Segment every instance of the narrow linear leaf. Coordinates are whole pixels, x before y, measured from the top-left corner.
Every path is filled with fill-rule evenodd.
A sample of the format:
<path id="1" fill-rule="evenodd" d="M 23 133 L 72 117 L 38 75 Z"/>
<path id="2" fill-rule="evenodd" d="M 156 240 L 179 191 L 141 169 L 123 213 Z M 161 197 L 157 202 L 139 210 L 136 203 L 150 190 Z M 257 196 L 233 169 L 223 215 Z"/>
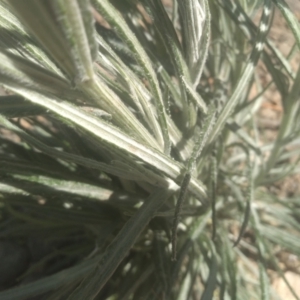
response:
<path id="1" fill-rule="evenodd" d="M 82 262 L 77 265 L 52 275 L 24 285 L 13 288 L 13 289 L 0 292 L 0 296 L 2 300 L 21 300 L 31 298 L 35 296 L 41 295 L 49 291 L 54 290 L 66 284 L 83 278 L 87 272 L 91 271 L 99 260 L 99 256 L 95 257 Z"/>
<path id="2" fill-rule="evenodd" d="M 106 42 L 102 37 L 98 36 L 97 39 L 101 47 L 103 47 L 110 55 L 114 61 L 114 66 L 122 76 L 123 78 L 131 88 L 131 92 L 133 100 L 137 99 L 136 100 L 137 105 L 140 111 L 144 116 L 158 141 L 162 135 L 161 129 L 155 115 L 156 113 L 152 106 L 150 102 L 151 97 L 149 92 L 148 92 L 140 80 L 120 58 L 116 54 L 110 46 Z"/>
<path id="3" fill-rule="evenodd" d="M 88 0 L 79 0 L 81 1 L 73 0 L 68 1 L 56 0 L 52 0 L 50 4 L 55 15 L 55 19 L 59 22 L 60 28 L 63 32 L 70 49 L 69 53 L 71 54 L 73 62 L 77 72 L 73 75 L 73 79 L 76 83 L 80 84 L 86 81 L 94 79 L 93 63 L 91 54 L 89 41 L 96 35 L 94 34 L 91 35 L 92 26 L 90 25 L 88 30 L 89 34 L 88 38 L 85 26 L 89 25 L 83 20 L 83 14 L 89 14 L 91 20 L 92 13 L 89 2 Z M 94 39 L 92 44 L 94 48 L 96 43 Z"/>
<path id="4" fill-rule="evenodd" d="M 271 0 L 265 0 L 264 5 L 263 14 L 259 26 L 260 30 L 258 34 L 252 51 L 248 62 L 235 88 L 233 93 L 230 98 L 226 103 L 217 119 L 216 123 L 209 141 L 211 143 L 222 130 L 229 117 L 232 113 L 238 102 L 239 98 L 243 91 L 246 85 L 249 81 L 253 73 L 253 71 L 259 59 L 260 54 L 263 49 L 266 36 L 268 32 L 269 26 L 269 21 L 271 13 Z"/>
<path id="5" fill-rule="evenodd" d="M 217 160 L 214 153 L 211 158 L 210 178 L 210 183 L 211 181 L 210 188 L 211 203 L 212 219 L 212 241 L 215 241 L 217 236 L 216 237 L 217 231 L 217 216 L 216 207 L 217 187 L 218 173 Z"/>
<path id="6" fill-rule="evenodd" d="M 169 18 L 161 1 L 157 0 L 152 0 L 147 3 L 147 8 L 149 13 L 154 20 L 155 27 L 157 31 L 161 38 L 161 40 L 164 44 L 166 49 L 169 54 L 171 59 L 174 66 L 174 70 L 178 80 L 179 84 L 181 99 L 182 106 L 183 110 L 183 128 L 187 131 L 191 129 L 195 126 L 196 116 L 196 111 L 188 96 L 187 91 L 185 87 L 183 82 L 183 78 L 186 78 L 187 81 L 190 81 L 190 76 L 188 68 L 183 56 L 181 46 L 178 39 L 176 32 L 170 19 Z"/>
<path id="7" fill-rule="evenodd" d="M 172 260 L 176 260 L 177 235 L 177 229 L 179 221 L 179 215 L 183 204 L 186 197 L 187 190 L 190 183 L 193 170 L 195 167 L 196 158 L 200 156 L 202 150 L 206 144 L 213 127 L 215 118 L 214 107 L 215 106 L 211 105 L 207 116 L 205 120 L 197 141 L 194 147 L 193 151 L 189 160 L 187 164 L 186 172 L 182 182 L 180 192 L 176 205 L 173 223 L 172 228 Z"/>
<path id="8" fill-rule="evenodd" d="M 1 114 L 7 117 L 22 117 L 26 116 L 42 114 L 46 113 L 46 110 L 38 106 L 31 103 L 32 102 L 26 101 L 23 97 L 12 95 L 9 95 L 5 96 L 0 96 L 0 110 Z"/>
<path id="9" fill-rule="evenodd" d="M 300 28 L 298 19 L 288 6 L 286 2 L 282 0 L 273 0 L 273 1 L 279 9 L 283 15 L 290 27 L 293 33 L 299 49 L 300 49 Z"/>
<path id="10" fill-rule="evenodd" d="M 125 151 L 147 163 L 159 170 L 165 173 L 173 179 L 178 182 L 181 174 L 184 167 L 168 157 L 155 150 L 138 143 L 134 140 L 122 133 L 114 127 L 102 120 L 95 119 L 72 106 L 70 104 L 59 102 L 53 99 L 51 100 L 48 98 L 23 89 L 10 87 L 13 90 L 35 103 L 43 106 L 61 116 L 66 120 L 68 120 L 95 136 L 97 136 L 100 140 L 113 146 L 118 149 L 124 149 Z M 206 189 L 203 184 L 201 184 L 199 180 L 192 179 L 189 188 L 192 192 L 199 196 L 199 200 L 202 201 L 204 196 L 206 202 Z"/>
<path id="11" fill-rule="evenodd" d="M 270 295 L 269 282 L 268 276 L 266 272 L 266 268 L 260 263 L 259 265 L 260 277 L 261 295 L 261 300 L 268 300 L 270 299 Z"/>
<path id="12" fill-rule="evenodd" d="M 70 78 L 74 78 L 76 75 L 75 67 L 71 58 L 67 42 L 63 34 L 53 16 L 49 7 L 49 1 L 41 1 L 29 0 L 25 2 L 20 2 L 16 0 L 9 1 L 9 3 L 13 8 L 14 11 L 25 26 L 26 26 L 39 42 L 55 60 L 60 68 L 69 75 Z"/>
<path id="13" fill-rule="evenodd" d="M 246 204 L 245 213 L 242 225 L 240 229 L 240 231 L 238 237 L 233 246 L 234 247 L 236 247 L 239 243 L 243 236 L 248 225 L 251 212 L 251 202 L 248 198 L 248 200 Z"/>
<path id="14" fill-rule="evenodd" d="M 117 33 L 135 54 L 135 57 L 143 69 L 146 77 L 149 81 L 153 95 L 153 98 L 155 102 L 159 121 L 162 131 L 163 137 L 159 140 L 159 144 L 164 145 L 165 153 L 169 153 L 170 149 L 170 142 L 166 117 L 167 115 L 162 96 L 162 93 L 159 85 L 158 80 L 150 61 L 148 57 L 143 48 L 122 17 L 116 9 L 111 5 L 109 1 L 105 0 L 95 1 L 96 8 L 104 15 L 108 22 L 112 24 Z"/>
<path id="15" fill-rule="evenodd" d="M 110 164 L 103 163 L 87 158 L 83 157 L 73 154 L 60 151 L 48 146 L 31 136 L 12 124 L 0 115 L 0 124 L 4 125 L 5 127 L 10 129 L 16 132 L 30 144 L 37 148 L 41 150 L 45 153 L 55 158 L 60 158 L 67 161 L 75 163 L 91 168 L 96 169 L 125 178 L 134 180 L 145 179 L 143 175 L 139 172 L 135 175 L 130 172 L 133 169 L 128 167 L 124 168 Z"/>
<path id="16" fill-rule="evenodd" d="M 169 190 L 163 189 L 157 189 L 145 202 L 135 215 L 127 222 L 113 241 L 108 247 L 105 252 L 102 259 L 98 263 L 94 271 L 84 279 L 80 286 L 67 298 L 71 300 L 94 299 L 114 272 L 115 270 L 127 254 L 140 234 L 156 212 L 168 198 L 171 194 L 175 192 L 176 188 L 171 182 Z"/>
<path id="17" fill-rule="evenodd" d="M 209 300 L 213 299 L 214 292 L 216 287 L 217 281 L 218 266 L 217 261 L 215 254 L 212 254 L 211 265 L 210 263 L 209 270 L 209 276 L 207 280 L 205 289 L 201 297 L 201 300 Z"/>

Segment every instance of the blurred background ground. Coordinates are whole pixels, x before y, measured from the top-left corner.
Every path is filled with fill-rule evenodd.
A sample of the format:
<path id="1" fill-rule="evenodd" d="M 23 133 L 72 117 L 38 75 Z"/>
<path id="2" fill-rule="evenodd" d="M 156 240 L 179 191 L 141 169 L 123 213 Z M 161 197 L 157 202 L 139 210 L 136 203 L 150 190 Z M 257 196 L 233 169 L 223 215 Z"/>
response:
<path id="1" fill-rule="evenodd" d="M 260 130 L 267 142 L 273 141 L 276 137 L 283 112 L 283 104 L 284 100 L 274 85 L 272 85 L 267 92 L 263 103 L 258 114 L 258 122 L 260 126 Z M 295 42 L 292 32 L 289 30 L 284 18 L 278 10 L 276 10 L 272 27 L 269 34 L 269 38 L 273 41 L 277 48 L 286 56 L 288 55 Z M 273 187 L 277 194 L 282 197 L 300 195 L 300 174 L 297 174 L 286 178 L 282 181 L 277 183 L 275 187 Z M 300 0 L 286 0 L 286 1 L 299 20 L 300 20 Z M 271 79 L 270 74 L 266 73 L 264 65 L 259 66 L 261 85 L 266 86 Z M 291 60 L 291 65 L 294 72 L 296 72 L 299 66 L 300 60 L 300 54 L 298 50 Z M 300 144 L 296 146 L 300 147 Z"/>
<path id="2" fill-rule="evenodd" d="M 258 118 L 260 126 L 260 130 L 268 142 L 274 140 L 277 135 L 283 111 L 283 100 L 280 94 L 273 85 L 267 93 L 261 108 L 258 114 Z M 295 42 L 293 35 L 288 29 L 286 22 L 280 12 L 276 9 L 273 25 L 269 33 L 269 37 L 283 54 L 287 56 Z M 278 255 L 285 273 L 286 278 L 294 289 L 298 297 L 300 297 L 300 262 L 299 257 L 283 251 L 281 251 Z M 277 195 L 281 197 L 295 197 L 300 196 L 300 174 L 295 174 L 276 183 L 276 185 L 271 187 L 272 191 Z M 272 281 L 272 286 L 277 292 L 282 299 L 289 300 L 296 299 L 291 293 L 283 279 L 277 275 L 270 273 Z M 286 0 L 287 3 L 300 21 L 300 0 Z M 269 76 L 262 65 L 260 68 L 260 77 L 262 84 L 267 84 L 270 80 Z M 299 50 L 298 52 L 291 61 L 292 70 L 295 71 L 299 68 L 300 58 Z M 300 148 L 300 143 L 295 146 Z"/>

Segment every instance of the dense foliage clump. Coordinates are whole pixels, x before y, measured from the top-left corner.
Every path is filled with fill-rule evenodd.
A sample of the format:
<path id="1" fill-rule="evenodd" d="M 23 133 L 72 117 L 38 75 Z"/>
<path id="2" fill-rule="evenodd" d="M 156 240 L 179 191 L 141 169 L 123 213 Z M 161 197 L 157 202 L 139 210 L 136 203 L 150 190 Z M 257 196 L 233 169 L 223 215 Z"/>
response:
<path id="1" fill-rule="evenodd" d="M 300 69 L 293 68 L 290 61 L 300 48 L 300 30 L 298 22 L 284 0 L 265 1 L 201 0 L 169 1 L 73 0 L 19 1 L 0 1 L 0 81 L 3 91 L 0 101 L 0 258 L 9 262 L 0 266 L 0 299 L 184 299 L 276 299 L 268 276 L 272 270 L 284 277 L 280 253 L 300 255 L 300 199 L 279 197 L 271 191 L 274 183 L 299 171 L 299 156 L 300 110 Z M 280 94 L 283 112 L 278 132 L 272 140 L 266 140 L 259 127 L 257 115 L 266 94 L 274 85 Z M 286 57 L 268 37 L 275 7 L 279 8 L 295 38 L 295 44 Z M 258 67 L 265 68 L 270 80 L 265 83 L 261 81 Z"/>

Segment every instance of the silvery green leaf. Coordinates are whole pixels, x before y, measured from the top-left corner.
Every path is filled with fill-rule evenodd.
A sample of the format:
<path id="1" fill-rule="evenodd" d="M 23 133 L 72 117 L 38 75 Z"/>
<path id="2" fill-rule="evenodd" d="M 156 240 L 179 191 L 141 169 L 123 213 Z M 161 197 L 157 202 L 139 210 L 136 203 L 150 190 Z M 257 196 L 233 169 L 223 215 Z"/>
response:
<path id="1" fill-rule="evenodd" d="M 122 17 L 116 9 L 106 0 L 100 1 L 94 1 L 97 9 L 102 13 L 109 23 L 113 24 L 114 27 L 120 37 L 129 47 L 136 55 L 135 57 L 136 59 L 143 69 L 146 77 L 149 81 L 155 104 L 157 111 L 158 118 L 162 131 L 163 137 L 158 141 L 160 145 L 163 145 L 164 150 L 167 154 L 170 150 L 170 142 L 167 124 L 166 115 L 166 110 L 163 101 L 162 97 L 162 93 L 156 75 L 149 59 L 143 48 Z"/>

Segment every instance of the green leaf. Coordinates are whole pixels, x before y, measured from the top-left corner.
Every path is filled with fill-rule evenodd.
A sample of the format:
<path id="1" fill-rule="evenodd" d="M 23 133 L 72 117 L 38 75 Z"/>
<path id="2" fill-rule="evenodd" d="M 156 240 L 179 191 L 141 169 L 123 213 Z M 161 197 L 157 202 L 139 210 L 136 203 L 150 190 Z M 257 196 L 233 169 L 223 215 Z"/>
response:
<path id="1" fill-rule="evenodd" d="M 164 146 L 165 153 L 169 153 L 170 149 L 170 143 L 167 122 L 166 115 L 167 117 L 166 111 L 162 97 L 161 89 L 160 89 L 158 80 L 150 61 L 148 57 L 143 48 L 124 20 L 116 9 L 106 0 L 100 1 L 95 1 L 95 5 L 98 10 L 102 13 L 109 23 L 111 23 L 119 36 L 129 47 L 135 54 L 135 58 L 143 69 L 145 77 L 149 80 L 149 82 L 155 103 L 157 111 L 158 118 L 161 128 L 163 136 L 159 139 L 159 144 Z"/>
<path id="2" fill-rule="evenodd" d="M 70 295 L 68 299 L 76 300 L 77 299 L 94 299 L 114 272 L 118 266 L 125 257 L 145 227 L 149 222 L 155 213 L 175 190 L 177 188 L 173 186 L 168 190 L 158 189 L 154 192 L 150 196 L 144 204 L 138 211 L 124 226 L 110 245 L 109 245 L 100 261 L 98 262 L 96 267 L 91 274 L 86 277 L 78 288 Z"/>

